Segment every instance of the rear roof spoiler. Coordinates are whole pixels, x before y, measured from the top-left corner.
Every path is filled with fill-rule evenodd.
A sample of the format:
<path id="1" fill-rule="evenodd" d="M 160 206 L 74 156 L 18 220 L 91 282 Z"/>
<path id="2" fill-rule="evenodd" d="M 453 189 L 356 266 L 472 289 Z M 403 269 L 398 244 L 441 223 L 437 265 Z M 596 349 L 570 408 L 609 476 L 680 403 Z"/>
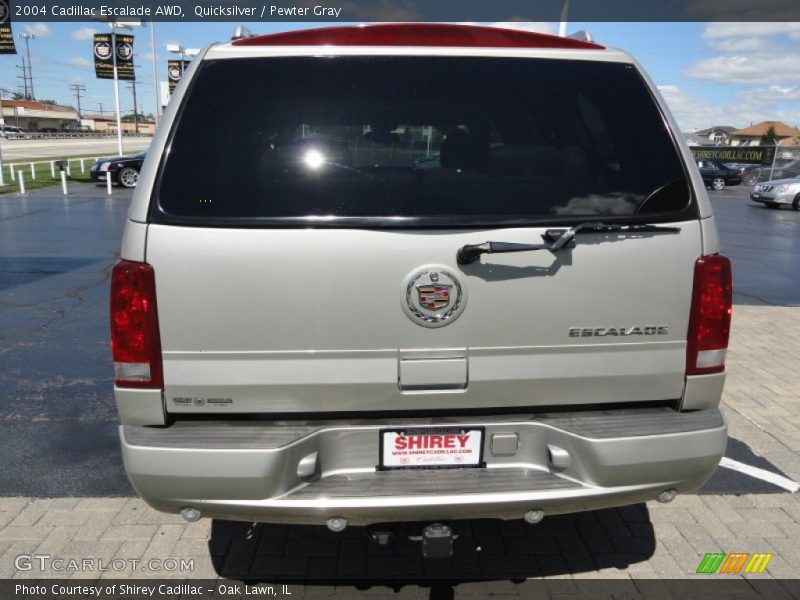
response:
<path id="1" fill-rule="evenodd" d="M 235 46 L 410 46 L 435 47 L 486 47 L 574 49 L 605 50 L 603 46 L 585 40 L 514 29 L 481 26 L 433 23 L 394 23 L 307 29 L 236 39 L 231 43 Z"/>

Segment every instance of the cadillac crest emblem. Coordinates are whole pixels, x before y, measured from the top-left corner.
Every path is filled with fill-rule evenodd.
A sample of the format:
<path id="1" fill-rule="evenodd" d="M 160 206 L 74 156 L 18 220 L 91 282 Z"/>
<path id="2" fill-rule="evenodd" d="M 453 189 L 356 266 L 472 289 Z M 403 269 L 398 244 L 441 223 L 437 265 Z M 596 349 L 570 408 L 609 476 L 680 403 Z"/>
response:
<path id="1" fill-rule="evenodd" d="M 407 277 L 404 283 L 403 290 L 404 299 L 403 304 L 404 311 L 410 319 L 420 325 L 427 327 L 440 327 L 450 323 L 461 314 L 465 306 L 466 300 L 466 291 L 461 282 L 450 268 L 440 265 L 430 265 L 416 270 Z"/>

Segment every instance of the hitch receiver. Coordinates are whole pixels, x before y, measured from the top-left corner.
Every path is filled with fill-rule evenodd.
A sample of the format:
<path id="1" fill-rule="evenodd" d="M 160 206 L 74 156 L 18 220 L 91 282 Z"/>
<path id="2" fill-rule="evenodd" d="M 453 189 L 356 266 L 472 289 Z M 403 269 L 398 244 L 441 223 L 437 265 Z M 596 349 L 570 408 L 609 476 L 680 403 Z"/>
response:
<path id="1" fill-rule="evenodd" d="M 439 523 L 427 525 L 422 532 L 422 554 L 425 559 L 443 559 L 452 557 L 453 551 L 453 531 L 449 526 Z"/>

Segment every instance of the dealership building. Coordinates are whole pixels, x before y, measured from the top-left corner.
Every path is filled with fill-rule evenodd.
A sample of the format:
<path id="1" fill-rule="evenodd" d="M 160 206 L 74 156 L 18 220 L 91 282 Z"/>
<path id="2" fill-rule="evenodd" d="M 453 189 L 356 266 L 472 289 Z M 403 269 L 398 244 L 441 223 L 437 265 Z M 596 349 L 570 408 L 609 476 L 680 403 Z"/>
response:
<path id="1" fill-rule="evenodd" d="M 18 100 L 2 99 L 2 114 L 5 124 L 10 126 L 19 127 L 29 133 L 44 132 L 79 131 L 117 135 L 117 122 L 115 117 L 83 114 L 80 119 L 76 110 L 70 107 L 30 100 Z M 155 127 L 153 121 L 140 120 L 138 124 L 138 133 L 144 135 L 153 135 Z M 136 127 L 133 121 L 127 116 L 122 122 L 122 133 L 129 135 L 136 133 Z"/>
<path id="2" fill-rule="evenodd" d="M 51 130 L 59 131 L 66 130 L 79 130 L 79 124 L 78 114 L 73 108 L 31 100 L 18 100 L 2 99 L 2 116 L 6 125 L 18 127 L 31 132 Z"/>

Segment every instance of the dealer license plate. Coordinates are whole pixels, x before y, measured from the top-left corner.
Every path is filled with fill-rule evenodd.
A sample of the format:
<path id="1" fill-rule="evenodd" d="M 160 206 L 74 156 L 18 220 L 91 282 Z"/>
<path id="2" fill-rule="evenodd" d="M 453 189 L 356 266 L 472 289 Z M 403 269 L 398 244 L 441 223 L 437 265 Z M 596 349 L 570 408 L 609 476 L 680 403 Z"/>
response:
<path id="1" fill-rule="evenodd" d="M 456 427 L 430 428 L 388 429 L 380 431 L 380 469 L 412 468 L 445 468 L 478 467 L 483 466 L 483 428 L 460 428 Z"/>

